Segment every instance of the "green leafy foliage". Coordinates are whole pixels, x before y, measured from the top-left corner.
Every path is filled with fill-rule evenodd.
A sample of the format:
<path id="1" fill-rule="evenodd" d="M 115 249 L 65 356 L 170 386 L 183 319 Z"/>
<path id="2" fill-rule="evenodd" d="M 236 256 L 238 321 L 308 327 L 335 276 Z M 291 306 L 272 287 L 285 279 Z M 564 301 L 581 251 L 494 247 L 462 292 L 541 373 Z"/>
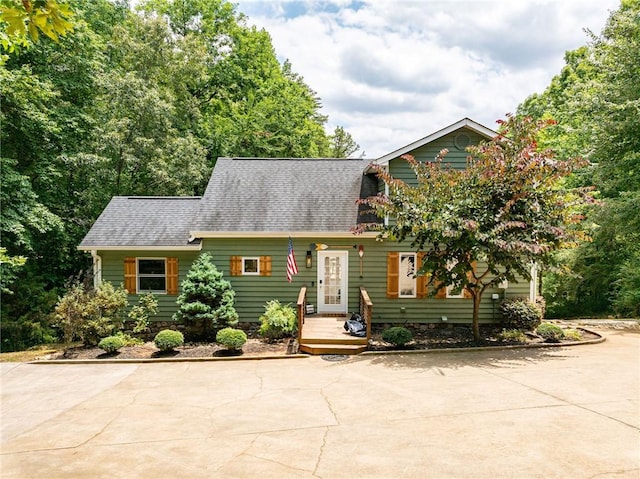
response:
<path id="1" fill-rule="evenodd" d="M 96 289 L 88 289 L 80 283 L 73 284 L 64 296 L 60 298 L 55 308 L 55 325 L 60 328 L 67 346 L 76 338 L 81 339 L 86 346 L 97 345 L 100 339 L 112 335 L 123 327 L 124 311 L 128 303 L 126 290 L 121 287 L 115 289 L 111 283 L 104 282 Z"/>
<path id="2" fill-rule="evenodd" d="M 247 340 L 247 336 L 245 332 L 241 330 L 233 328 L 223 328 L 217 332 L 216 337 L 216 342 L 221 345 L 230 350 L 240 350 Z"/>
<path id="3" fill-rule="evenodd" d="M 522 343 L 526 342 L 526 336 L 524 332 L 519 329 L 503 329 L 497 336 L 497 340 L 505 342 L 511 342 Z"/>
<path id="4" fill-rule="evenodd" d="M 216 327 L 234 326 L 238 321 L 238 315 L 234 307 L 235 293 L 231 287 L 231 283 L 223 278 L 223 273 L 217 269 L 213 263 L 211 255 L 203 252 L 194 262 L 181 285 L 182 291 L 177 300 L 178 310 L 173 316 L 173 320 L 181 322 L 190 327 L 190 331 L 194 336 L 202 338 L 208 337 Z"/>
<path id="5" fill-rule="evenodd" d="M 404 327 L 396 326 L 384 330 L 382 334 L 382 339 L 400 348 L 410 342 L 413 338 L 412 334 L 410 330 Z"/>
<path id="6" fill-rule="evenodd" d="M 429 283 L 439 288 L 450 286 L 457 290 L 463 290 L 473 298 L 473 330 L 476 340 L 480 338 L 478 315 L 483 293 L 490 287 L 497 287 L 504 279 L 514 283 L 520 279 L 530 280 L 532 263 L 550 263 L 554 251 L 575 246 L 579 241 L 589 238 L 580 226 L 583 209 L 594 201 L 588 188 L 569 188 L 561 181 L 585 163 L 579 159 L 557 159 L 553 151 L 538 149 L 537 136 L 553 122 L 510 116 L 501 123 L 500 134 L 491 141 L 468 149 L 471 154 L 466 169 L 448 168 L 445 162 L 447 150 L 442 151 L 436 162 L 419 162 L 409 155 L 404 157 L 416 176 L 417 184 L 413 186 L 393 177 L 382 167 L 375 168 L 378 175 L 388 186 L 390 195 L 379 195 L 361 201 L 373 209 L 379 217 L 394 218 L 387 226 L 379 223 L 359 227 L 356 232 L 367 228 L 381 231 L 380 235 L 398 241 L 410 240 L 413 247 L 425 253 L 423 264 L 417 275 L 430 275 Z"/>
<path id="7" fill-rule="evenodd" d="M 569 180 L 575 184 L 593 184 L 600 193 L 602 204 L 586 211 L 592 241 L 581 245 L 573 254 L 559 254 L 556 259 L 559 266 L 545 273 L 543 291 L 549 302 L 549 317 L 569 317 L 606 314 L 637 315 L 640 307 L 636 269 L 627 267 L 637 263 L 637 245 L 640 240 L 640 217 L 637 213 L 640 203 L 640 144 L 638 108 L 640 86 L 637 80 L 640 51 L 640 5 L 637 1 L 622 1 L 618 10 L 612 12 L 600 35 L 589 32 L 590 42 L 576 51 L 566 52 L 566 66 L 543 93 L 531 96 L 518 108 L 519 113 L 539 118 L 552 117 L 558 119 L 558 125 L 548 131 L 543 142 L 571 155 L 583 155 L 593 165 L 578 172 Z"/>
<path id="8" fill-rule="evenodd" d="M 151 316 L 155 316 L 158 312 L 158 301 L 152 293 L 147 293 L 140 296 L 137 304 L 131 308 L 128 314 L 129 319 L 135 322 L 133 329 L 133 332 L 138 334 L 149 332 L 149 320 Z"/>
<path id="9" fill-rule="evenodd" d="M 109 336 L 102 339 L 98 342 L 98 347 L 103 350 L 107 353 L 113 353 L 125 346 L 125 341 L 121 337 L 116 335 L 117 336 Z"/>
<path id="10" fill-rule="evenodd" d="M 157 333 L 154 339 L 154 343 L 159 350 L 164 351 L 170 351 L 177 347 L 184 345 L 184 337 L 182 333 L 178 331 L 166 329 Z"/>
<path id="11" fill-rule="evenodd" d="M 522 298 L 514 298 L 503 301 L 500 305 L 501 319 L 502 323 L 506 328 L 530 331 L 535 330 L 542 320 L 542 312 L 537 306 L 526 299 Z"/>
<path id="12" fill-rule="evenodd" d="M 558 342 L 564 337 L 564 333 L 562 328 L 554 324 L 550 323 L 541 323 L 536 329 L 536 333 L 542 337 L 549 342 Z"/>
<path id="13" fill-rule="evenodd" d="M 27 47 L 33 43 L 39 42 L 40 32 L 52 40 L 57 42 L 60 36 L 64 36 L 73 29 L 73 24 L 68 20 L 73 16 L 73 12 L 67 3 L 54 0 L 1 0 L 0 5 L 0 23 L 4 27 L 0 32 L 0 46 L 10 53 L 14 53 L 18 47 Z M 3 60 L 9 58 L 5 56 Z"/>
<path id="14" fill-rule="evenodd" d="M 297 316 L 295 311 L 290 304 L 282 305 L 279 300 L 270 300 L 265 305 L 265 313 L 259 317 L 261 325 L 258 331 L 260 335 L 265 337 L 270 340 L 280 339 L 287 336 L 291 336 L 297 332 Z"/>
<path id="15" fill-rule="evenodd" d="M 565 339 L 573 341 L 579 341 L 582 339 L 582 335 L 580 331 L 575 329 L 564 329 L 563 332 L 563 339 Z"/>

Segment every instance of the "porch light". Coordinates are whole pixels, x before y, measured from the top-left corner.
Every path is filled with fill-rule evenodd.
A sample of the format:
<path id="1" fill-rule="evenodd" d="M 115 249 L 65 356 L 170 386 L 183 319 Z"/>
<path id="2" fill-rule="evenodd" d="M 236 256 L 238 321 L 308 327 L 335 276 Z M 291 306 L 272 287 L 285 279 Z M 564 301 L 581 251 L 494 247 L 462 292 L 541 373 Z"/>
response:
<path id="1" fill-rule="evenodd" d="M 306 253 L 305 264 L 306 268 L 312 268 L 312 252 L 309 250 L 307 250 Z"/>
<path id="2" fill-rule="evenodd" d="M 363 258 L 364 254 L 364 249 L 363 245 L 359 245 L 358 248 L 358 254 L 360 258 Z"/>

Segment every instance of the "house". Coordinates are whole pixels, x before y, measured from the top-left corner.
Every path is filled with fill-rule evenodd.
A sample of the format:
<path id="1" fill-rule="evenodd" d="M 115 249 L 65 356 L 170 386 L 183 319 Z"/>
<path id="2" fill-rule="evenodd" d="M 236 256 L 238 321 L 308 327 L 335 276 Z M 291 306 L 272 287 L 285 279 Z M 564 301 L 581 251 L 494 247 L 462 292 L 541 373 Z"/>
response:
<path id="1" fill-rule="evenodd" d="M 414 277 L 413 272 L 420 267 L 421 255 L 405 244 L 378 240 L 375 232 L 353 235 L 352 228 L 362 221 L 369 222 L 377 220 L 363 214 L 357 200 L 384 191 L 384 186 L 371 171 L 371 161 L 360 159 L 286 159 L 220 158 L 216 164 L 203 197 L 114 197 L 78 247 L 92 254 L 96 281 L 122 282 L 131 294 L 149 290 L 158 294 L 160 312 L 157 321 L 170 321 L 180 285 L 195 258 L 202 252 L 209 252 L 236 292 L 236 306 L 241 322 L 258 321 L 266 301 L 273 299 L 306 306 L 298 311 L 303 321 L 307 305 L 312 305 L 317 317 L 330 317 L 360 310 L 368 303 L 367 320 L 374 323 L 470 323 L 472 301 L 450 290 L 429 296 L 424 278 Z M 495 132 L 469 119 L 464 119 L 373 161 L 389 169 L 393 176 L 411 183 L 413 174 L 401 155 L 411 154 L 419 160 L 432 161 L 444 147 L 451 151 L 445 160 L 458 169 L 466 166 L 466 147 L 496 136 Z M 482 304 L 481 321 L 488 322 L 495 318 L 497 304 L 490 295 L 535 297 L 535 279 L 489 292 Z M 285 275 L 289 237 L 293 244 L 299 272 L 289 284 Z"/>

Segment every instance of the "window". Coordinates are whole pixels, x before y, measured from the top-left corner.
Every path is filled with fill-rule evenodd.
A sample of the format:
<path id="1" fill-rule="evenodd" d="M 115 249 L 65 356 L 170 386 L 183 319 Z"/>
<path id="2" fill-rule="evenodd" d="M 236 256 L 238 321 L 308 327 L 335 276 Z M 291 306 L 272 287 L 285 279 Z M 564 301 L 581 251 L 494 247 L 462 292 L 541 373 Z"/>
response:
<path id="1" fill-rule="evenodd" d="M 242 275 L 260 275 L 260 262 L 258 257 L 242 257 Z"/>
<path id="2" fill-rule="evenodd" d="M 178 258 L 173 257 L 161 258 L 146 258 L 124 257 L 124 280 L 125 288 L 131 294 L 135 294 L 138 292 L 144 292 L 165 293 L 171 295 L 178 295 Z"/>
<path id="3" fill-rule="evenodd" d="M 387 255 L 387 298 L 425 298 L 427 294 L 427 276 L 415 276 L 420 269 L 423 261 L 424 253 L 420 252 L 416 253 L 409 253 L 389 252 Z"/>
<path id="4" fill-rule="evenodd" d="M 230 265 L 229 272 L 230 276 L 242 276 L 246 275 L 251 276 L 271 276 L 272 265 L 270 256 L 247 257 L 239 256 L 230 256 Z"/>
<path id="5" fill-rule="evenodd" d="M 399 274 L 398 278 L 399 286 L 399 298 L 412 298 L 416 297 L 416 253 L 400 253 L 399 258 L 400 263 L 399 266 Z"/>
<path id="6" fill-rule="evenodd" d="M 145 292 L 166 293 L 166 261 L 164 258 L 144 259 L 138 258 L 137 263 L 137 269 L 138 285 L 137 290 L 140 292 Z"/>

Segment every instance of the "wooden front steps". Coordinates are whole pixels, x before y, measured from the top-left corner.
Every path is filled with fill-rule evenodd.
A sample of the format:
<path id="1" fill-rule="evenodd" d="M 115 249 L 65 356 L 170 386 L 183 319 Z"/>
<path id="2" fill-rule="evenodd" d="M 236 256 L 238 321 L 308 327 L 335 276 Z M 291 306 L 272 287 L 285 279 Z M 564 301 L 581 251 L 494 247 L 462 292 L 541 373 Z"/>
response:
<path id="1" fill-rule="evenodd" d="M 343 325 L 348 316 L 335 316 L 331 317 L 327 316 L 315 315 L 317 316 L 305 316 L 305 318 L 299 341 L 299 351 L 314 355 L 327 354 L 359 354 L 367 349 L 368 341 L 366 337 L 362 338 L 351 336 L 344 330 Z"/>

